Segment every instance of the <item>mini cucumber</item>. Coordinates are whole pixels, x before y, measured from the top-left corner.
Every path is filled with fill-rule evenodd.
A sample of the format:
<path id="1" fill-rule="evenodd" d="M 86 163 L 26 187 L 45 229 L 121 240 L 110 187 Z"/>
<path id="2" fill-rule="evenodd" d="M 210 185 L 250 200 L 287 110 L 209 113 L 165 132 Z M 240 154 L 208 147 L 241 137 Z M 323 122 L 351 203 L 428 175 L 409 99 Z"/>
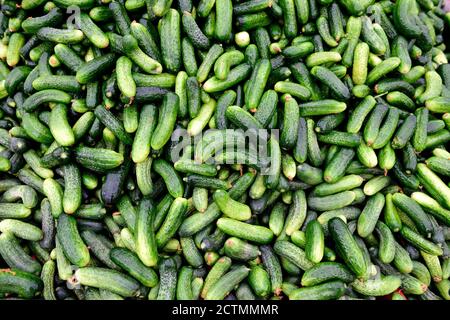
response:
<path id="1" fill-rule="evenodd" d="M 138 163 L 144 161 L 150 152 L 150 143 L 153 132 L 156 125 L 156 106 L 151 104 L 147 104 L 142 107 L 140 115 L 138 126 L 133 143 L 131 152 L 131 156 L 134 162 Z"/>
<path id="2" fill-rule="evenodd" d="M 75 142 L 75 137 L 72 129 L 68 121 L 67 116 L 67 107 L 62 104 L 57 104 L 52 110 L 50 114 L 49 125 L 50 130 L 56 142 L 62 146 L 72 146 Z"/>
<path id="3" fill-rule="evenodd" d="M 203 85 L 203 89 L 208 93 L 216 92 L 226 90 L 232 87 L 244 79 L 250 74 L 251 70 L 251 66 L 247 63 L 243 63 L 230 70 L 228 77 L 224 80 L 220 80 L 214 77 L 207 80 Z M 197 80 L 199 77 L 197 74 Z M 213 46 L 210 50 L 214 47 Z"/>
<path id="4" fill-rule="evenodd" d="M 239 237 L 239 238 L 263 244 L 269 243 L 273 237 L 273 232 L 269 229 L 265 227 L 261 226 L 256 226 L 252 225 L 232 219 L 228 218 L 220 218 L 217 222 L 217 226 L 224 232 L 232 236 Z"/>
<path id="5" fill-rule="evenodd" d="M 234 269 L 226 273 L 217 281 L 211 286 L 205 296 L 205 300 L 221 300 L 237 285 L 249 275 L 250 269 L 245 266 L 239 266 Z"/>
<path id="6" fill-rule="evenodd" d="M 404 239 L 405 239 L 421 250 L 429 254 L 439 256 L 443 254 L 442 250 L 439 246 L 428 240 L 427 240 L 409 228 L 405 225 L 405 227 L 404 225 L 400 231 L 400 232 Z"/>
<path id="7" fill-rule="evenodd" d="M 325 143 L 330 144 L 346 147 L 356 147 L 360 145 L 361 143 L 361 138 L 359 134 L 353 134 L 345 132 L 337 131 L 332 131 L 318 135 L 318 140 Z"/>
<path id="8" fill-rule="evenodd" d="M 385 202 L 385 197 L 380 193 L 378 193 L 371 197 L 370 197 L 365 206 L 358 219 L 357 229 L 358 233 L 361 237 L 366 237 L 374 231 L 375 227 L 378 219 L 384 206 Z"/>
<path id="9" fill-rule="evenodd" d="M 355 199 L 355 193 L 352 191 L 345 191 L 327 196 L 319 197 L 312 195 L 308 196 L 308 207 L 313 210 L 320 211 L 328 211 L 343 208 L 351 204 Z"/>
<path id="10" fill-rule="evenodd" d="M 376 231 L 378 235 L 379 241 L 379 249 L 378 253 L 380 260 L 384 263 L 390 263 L 394 260 L 395 256 L 395 241 L 392 233 L 389 228 L 385 224 L 380 221 L 378 221 L 376 225 Z"/>
<path id="11" fill-rule="evenodd" d="M 232 264 L 232 262 L 230 258 L 226 257 L 222 257 L 218 259 L 218 260 L 210 270 L 207 275 L 205 279 L 204 285 L 202 289 L 201 296 L 203 298 L 205 298 L 213 285 L 217 283 L 218 280 L 222 278 L 222 277 L 230 268 Z"/>
<path id="12" fill-rule="evenodd" d="M 266 245 L 262 245 L 264 246 L 260 246 L 261 254 L 262 261 L 266 269 L 269 274 L 271 286 L 271 290 L 277 295 L 281 292 L 282 280 L 282 275 L 281 266 L 278 258 L 275 254 L 272 248 Z"/>
<path id="13" fill-rule="evenodd" d="M 170 71 L 175 72 L 179 71 L 181 64 L 181 41 L 180 37 L 181 21 L 180 14 L 174 9 L 170 9 L 167 13 L 161 20 L 161 49 L 162 59 L 166 68 Z"/>
<path id="14" fill-rule="evenodd" d="M 155 40 L 155 36 L 147 27 L 142 24 L 135 21 L 132 21 L 130 25 L 130 32 L 137 41 L 143 52 L 149 56 L 157 61 L 161 61 L 161 54 L 159 50 L 158 46 Z"/>
<path id="15" fill-rule="evenodd" d="M 15 185 L 17 186 L 12 186 L 7 190 L 3 193 L 1 202 L 15 202 L 18 200 L 20 200 L 26 208 L 34 208 L 38 204 L 38 200 L 36 191 L 32 187 L 25 185 Z"/>
<path id="16" fill-rule="evenodd" d="M 96 79 L 101 76 L 104 72 L 112 67 L 115 61 L 115 55 L 112 53 L 107 53 L 109 54 L 102 55 L 82 64 L 76 71 L 76 78 L 78 82 L 82 84 L 86 84 Z"/>
<path id="17" fill-rule="evenodd" d="M 401 61 L 398 57 L 392 57 L 384 60 L 370 71 L 367 76 L 366 84 L 371 85 L 386 75 L 394 70 L 400 65 Z"/>
<path id="18" fill-rule="evenodd" d="M 367 96 L 359 103 L 350 116 L 347 125 L 347 131 L 351 133 L 355 133 L 359 132 L 363 125 L 364 120 L 376 105 L 376 100 L 371 96 Z"/>
<path id="19" fill-rule="evenodd" d="M 64 174 L 64 180 L 65 184 L 63 198 L 63 208 L 65 213 L 70 214 L 75 212 L 79 207 L 81 203 L 82 194 L 81 187 L 81 178 L 79 168 L 73 164 L 67 164 L 63 166 Z"/>
<path id="20" fill-rule="evenodd" d="M 83 285 L 89 286 L 91 287 L 109 290 L 124 297 L 131 297 L 139 295 L 139 283 L 132 278 L 118 271 L 99 267 L 85 267 L 77 270 L 74 275 L 75 281 Z"/>
<path id="21" fill-rule="evenodd" d="M 48 260 L 43 266 L 41 274 L 41 278 L 43 285 L 43 296 L 45 300 L 56 300 L 54 289 L 54 278 L 55 274 L 56 266 L 55 262 L 52 260 Z"/>
<path id="22" fill-rule="evenodd" d="M 297 36 L 297 32 L 298 28 L 297 23 L 297 19 L 295 13 L 295 2 L 292 0 L 282 0 L 279 5 L 281 6 L 285 23 L 284 26 L 284 32 L 287 38 L 292 38 L 296 36 Z"/>
<path id="23" fill-rule="evenodd" d="M 225 255 L 235 260 L 244 261 L 249 261 L 254 259 L 258 257 L 261 253 L 257 247 L 247 242 L 235 237 L 231 237 L 226 240 L 223 247 Z"/>
<path id="24" fill-rule="evenodd" d="M 331 92 L 340 100 L 348 100 L 350 97 L 350 93 L 348 89 L 344 84 L 335 74 L 325 67 L 321 66 L 316 66 L 311 69 L 311 74 L 315 77 L 321 82 L 325 85 L 330 88 Z"/>
<path id="25" fill-rule="evenodd" d="M 41 270 L 41 264 L 37 261 L 32 259 L 27 252 L 25 252 L 18 240 L 11 231 L 5 231 L 0 236 L 0 255 L 9 267 L 33 274 L 38 274 Z"/>
<path id="26" fill-rule="evenodd" d="M 196 246 L 194 239 L 191 237 L 180 238 L 181 249 L 182 247 L 184 257 L 192 267 L 197 268 L 201 267 L 203 264 L 203 258 L 199 250 Z"/>
<path id="27" fill-rule="evenodd" d="M 317 264 L 311 268 L 305 271 L 306 272 L 302 275 L 301 282 L 302 286 L 308 287 L 317 285 L 332 280 L 337 280 L 341 281 L 345 283 L 349 283 L 353 281 L 355 277 L 344 265 L 336 262 L 322 262 Z"/>
<path id="28" fill-rule="evenodd" d="M 345 175 L 345 171 L 353 158 L 354 158 L 355 154 L 355 150 L 348 148 L 342 148 L 337 153 L 327 165 L 324 170 L 324 180 L 329 183 L 333 183 L 337 181 Z"/>
<path id="29" fill-rule="evenodd" d="M 329 282 L 309 287 L 303 287 L 292 291 L 289 295 L 289 300 L 326 300 L 337 299 L 344 295 L 345 289 L 345 284 L 340 281 L 331 281 Z"/>
<path id="30" fill-rule="evenodd" d="M 28 112 L 32 112 L 36 110 L 40 105 L 50 102 L 62 103 L 65 104 L 69 103 L 71 99 L 70 95 L 63 91 L 55 89 L 46 89 L 48 90 L 43 90 L 35 93 L 29 97 L 25 100 L 22 106 L 23 109 Z"/>
<path id="31" fill-rule="evenodd" d="M 395 149 L 402 149 L 411 138 L 413 136 L 417 123 L 417 119 L 415 115 L 411 114 L 404 120 L 404 121 L 401 125 L 397 130 L 392 140 L 392 147 Z"/>
<path id="32" fill-rule="evenodd" d="M 431 235 L 433 228 L 431 222 L 429 218 L 419 205 L 419 204 L 406 195 L 398 193 L 395 193 L 392 198 L 394 205 L 404 212 L 408 214 L 408 215 L 414 222 L 422 234 L 429 238 Z"/>
<path id="33" fill-rule="evenodd" d="M 283 93 L 287 94 L 299 99 L 299 100 L 306 101 L 308 100 L 311 94 L 309 89 L 300 84 L 294 83 L 287 81 L 279 81 L 274 85 L 274 89 L 276 92 Z"/>
<path id="34" fill-rule="evenodd" d="M 2 269 L 0 272 L 0 292 L 3 294 L 7 294 L 11 293 L 15 294 L 19 297 L 29 299 L 33 298 L 39 292 L 43 289 L 43 283 L 39 277 L 31 273 L 26 272 L 13 268 L 11 269 Z"/>
<path id="35" fill-rule="evenodd" d="M 155 211 L 154 205 L 152 201 L 148 199 L 142 199 L 137 210 L 135 235 L 136 239 L 136 253 L 143 264 L 149 267 L 156 266 L 158 261 L 157 247 L 155 237 L 155 232 L 153 227 L 154 221 Z"/>
<path id="36" fill-rule="evenodd" d="M 38 38 L 44 41 L 49 41 L 66 44 L 74 44 L 79 42 L 83 40 L 84 36 L 83 31 L 75 29 L 71 30 L 67 29 L 60 29 L 49 27 L 41 27 L 36 34 Z"/>
<path id="37" fill-rule="evenodd" d="M 214 70 L 216 78 L 220 79 L 221 80 L 225 80 L 227 77 L 231 66 L 240 64 L 244 59 L 244 56 L 240 51 L 234 50 L 223 53 L 218 59 L 217 59 L 214 65 Z"/>
<path id="38" fill-rule="evenodd" d="M 289 208 L 288 214 L 284 223 L 284 231 L 287 235 L 291 235 L 295 231 L 300 229 L 303 224 L 306 217 L 307 203 L 305 193 L 303 190 L 296 190 L 293 195 L 293 202 Z"/>
<path id="39" fill-rule="evenodd" d="M 207 209 L 204 213 L 194 214 L 187 218 L 185 220 L 181 226 L 179 232 L 181 236 L 189 236 L 199 231 L 215 220 L 220 217 L 221 212 L 217 205 L 214 203 L 207 207 Z M 254 180 L 256 174 L 248 172 L 238 179 L 233 186 L 229 191 L 230 196 L 235 200 L 243 194 L 250 187 Z"/>
<path id="40" fill-rule="evenodd" d="M 102 235 L 97 234 L 90 230 L 84 230 L 79 234 L 83 240 L 89 248 L 93 255 L 106 266 L 112 269 L 118 269 L 114 262 L 110 258 L 110 252 L 114 244 L 107 239 L 107 238 Z"/>
<path id="41" fill-rule="evenodd" d="M 33 88 L 38 91 L 49 89 L 53 89 L 57 88 L 63 91 L 76 93 L 80 91 L 81 87 L 74 76 L 60 75 L 50 75 L 43 77 L 37 77 L 32 83 Z"/>
<path id="42" fill-rule="evenodd" d="M 252 266 L 249 273 L 248 278 L 249 283 L 255 293 L 258 297 L 265 297 L 270 293 L 271 289 L 270 280 L 269 276 L 267 272 L 263 267 L 256 265 L 257 266 Z"/>
<path id="43" fill-rule="evenodd" d="M 442 267 L 438 256 L 429 254 L 423 251 L 419 251 L 429 271 L 433 281 L 437 283 L 438 283 L 443 280 L 442 279 Z"/>
<path id="44" fill-rule="evenodd" d="M 450 220 L 450 211 L 442 207 L 437 201 L 426 194 L 421 192 L 415 192 L 411 194 L 411 198 L 415 201 L 427 212 L 431 214 L 440 220 L 448 224 Z"/>
<path id="45" fill-rule="evenodd" d="M 352 79 L 355 85 L 360 85 L 365 84 L 367 77 L 367 73 L 369 53 L 369 46 L 365 42 L 361 42 L 356 45 L 354 52 L 353 60 Z"/>
<path id="46" fill-rule="evenodd" d="M 56 258 L 58 275 L 60 279 L 67 280 L 71 278 L 73 273 L 72 267 L 71 263 L 66 256 L 61 245 L 59 241 L 56 236 L 55 242 Z"/>
<path id="47" fill-rule="evenodd" d="M 353 289 L 357 292 L 365 295 L 374 296 L 383 296 L 393 292 L 400 287 L 401 283 L 400 277 L 392 275 L 388 275 L 379 279 L 373 280 L 355 280 L 352 284 Z"/>
<path id="48" fill-rule="evenodd" d="M 257 108 L 264 91 L 265 86 L 271 71 L 271 65 L 269 59 L 261 59 L 257 64 L 254 69 L 252 74 L 251 79 L 253 79 L 249 85 L 248 89 L 248 93 L 246 96 L 246 106 L 250 111 L 255 112 Z"/>
<path id="49" fill-rule="evenodd" d="M 74 264 L 80 267 L 84 267 L 89 263 L 90 259 L 90 255 L 87 247 L 81 238 L 77 227 L 77 223 L 75 218 L 66 214 L 61 214 L 58 219 L 58 226 L 57 237 L 63 251 L 69 261 Z"/>
<path id="50" fill-rule="evenodd" d="M 144 71 L 150 74 L 160 74 L 162 71 L 162 67 L 160 63 L 156 60 L 147 55 L 139 46 L 137 39 L 130 34 L 123 37 L 122 42 L 123 48 L 129 58 L 136 64 Z"/>
<path id="51" fill-rule="evenodd" d="M 10 232 L 19 238 L 31 241 L 37 241 L 41 240 L 43 236 L 43 232 L 38 228 L 28 223 L 13 219 L 5 219 L 0 222 L 0 231 L 4 233 L 5 232 Z"/>
<path id="52" fill-rule="evenodd" d="M 397 108 L 393 108 L 391 107 L 386 115 L 386 119 L 383 124 L 380 128 L 377 136 L 372 145 L 372 148 L 377 149 L 381 148 L 388 144 L 390 140 L 394 134 L 399 120 L 399 112 Z"/>
<path id="53" fill-rule="evenodd" d="M 174 93 L 167 93 L 164 97 L 163 104 L 161 109 L 159 113 L 158 122 L 155 128 L 151 138 L 151 145 L 152 149 L 158 150 L 162 148 L 167 142 L 169 140 L 175 124 L 179 107 L 179 97 Z"/>
<path id="54" fill-rule="evenodd" d="M 364 258 L 363 253 L 350 232 L 347 225 L 340 218 L 336 217 L 331 219 L 328 223 L 329 229 L 332 237 L 336 244 L 336 248 L 339 254 L 344 260 L 349 268 L 359 277 L 364 276 L 368 267 Z"/>
<path id="55" fill-rule="evenodd" d="M 170 239 L 177 231 L 182 222 L 182 218 L 186 212 L 188 206 L 187 199 L 178 197 L 172 203 L 163 223 L 156 234 L 156 243 L 158 248 L 162 248 Z"/>
<path id="56" fill-rule="evenodd" d="M 380 127 L 383 120 L 385 116 L 388 111 L 388 107 L 382 104 L 378 104 L 375 108 L 371 113 L 369 118 L 364 128 L 363 136 L 368 146 L 371 146 L 375 141 L 380 131 Z"/>
<path id="57" fill-rule="evenodd" d="M 238 220 L 243 221 L 250 219 L 251 215 L 251 209 L 246 205 L 232 199 L 225 190 L 219 190 L 214 191 L 213 198 L 215 202 L 219 208 L 227 217 Z"/>
<path id="58" fill-rule="evenodd" d="M 78 26 L 80 29 L 89 40 L 94 45 L 99 48 L 105 48 L 109 46 L 109 40 L 105 33 L 97 26 L 95 22 L 93 22 L 89 15 L 85 13 L 79 13 L 78 20 Z"/>
<path id="59" fill-rule="evenodd" d="M 305 252 L 302 249 L 290 242 L 285 240 L 278 240 L 274 246 L 274 252 L 279 255 L 283 259 L 285 259 L 297 267 L 303 270 L 307 270 L 313 267 L 314 263 L 307 259 Z"/>
<path id="60" fill-rule="evenodd" d="M 297 103 L 295 99 L 288 95 L 285 99 L 284 107 L 283 120 L 283 127 L 280 138 L 280 146 L 288 149 L 292 148 L 295 144 L 297 139 L 296 134 L 298 130 L 299 108 Z M 276 91 L 276 84 L 275 89 Z"/>
<path id="61" fill-rule="evenodd" d="M 388 193 L 390 194 L 386 194 L 385 199 L 384 216 L 384 220 L 386 224 L 393 232 L 397 232 L 401 229 L 402 223 L 395 207 L 392 200 L 392 194 Z"/>
<path id="62" fill-rule="evenodd" d="M 322 227 L 320 223 L 316 220 L 312 220 L 307 224 L 305 234 L 306 232 L 306 240 L 305 253 L 307 258 L 314 263 L 318 263 L 322 260 L 324 253 L 324 235 Z"/>
<path id="63" fill-rule="evenodd" d="M 136 95 L 136 85 L 131 73 L 132 67 L 132 61 L 127 57 L 121 56 L 116 62 L 116 66 L 117 84 L 119 88 L 123 95 L 127 97 L 132 98 Z"/>

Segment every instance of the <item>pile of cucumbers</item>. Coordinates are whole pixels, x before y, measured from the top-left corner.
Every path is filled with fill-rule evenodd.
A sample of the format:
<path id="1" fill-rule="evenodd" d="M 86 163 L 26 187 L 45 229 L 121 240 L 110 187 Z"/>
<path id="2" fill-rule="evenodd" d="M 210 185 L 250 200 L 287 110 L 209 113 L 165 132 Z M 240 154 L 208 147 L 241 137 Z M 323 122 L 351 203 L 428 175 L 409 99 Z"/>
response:
<path id="1" fill-rule="evenodd" d="M 0 31 L 0 299 L 92 300 L 101 299 L 187 300 L 258 299 L 320 300 L 335 299 L 450 300 L 450 69 L 447 32 L 450 28 L 450 14 L 443 10 L 443 0 L 62 0 L 1 0 Z M 267 133 L 262 143 L 268 153 L 264 155 L 253 148 L 238 148 L 249 136 Z"/>

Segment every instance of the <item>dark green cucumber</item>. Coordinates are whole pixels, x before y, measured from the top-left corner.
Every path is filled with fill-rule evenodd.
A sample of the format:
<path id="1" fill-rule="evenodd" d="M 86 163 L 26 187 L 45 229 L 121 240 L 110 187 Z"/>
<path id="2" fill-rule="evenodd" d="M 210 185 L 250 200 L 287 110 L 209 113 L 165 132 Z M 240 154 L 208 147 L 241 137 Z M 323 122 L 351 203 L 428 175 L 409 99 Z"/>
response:
<path id="1" fill-rule="evenodd" d="M 77 227 L 77 223 L 75 218 L 66 214 L 62 214 L 58 219 L 58 229 L 57 236 L 65 255 L 66 255 L 70 262 L 80 267 L 86 266 L 90 262 L 90 257 L 88 249 L 81 238 Z"/>
<path id="2" fill-rule="evenodd" d="M 336 244 L 337 253 L 341 256 L 346 263 L 349 268 L 359 277 L 366 275 L 367 266 L 361 249 L 356 242 L 353 236 L 350 232 L 346 224 L 339 218 L 336 217 L 331 219 L 328 223 L 330 233 L 332 237 Z"/>

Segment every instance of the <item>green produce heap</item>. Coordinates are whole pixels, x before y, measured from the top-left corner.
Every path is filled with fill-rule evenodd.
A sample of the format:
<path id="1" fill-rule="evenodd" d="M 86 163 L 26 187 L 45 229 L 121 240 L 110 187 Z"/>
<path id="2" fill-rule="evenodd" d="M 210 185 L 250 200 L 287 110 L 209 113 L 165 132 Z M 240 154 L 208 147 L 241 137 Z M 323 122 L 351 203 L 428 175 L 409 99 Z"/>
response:
<path id="1" fill-rule="evenodd" d="M 410 299 L 427 300 L 450 299 L 450 54 L 446 47 L 450 18 L 441 0 L 258 0 L 242 1 L 220 0 L 102 0 L 1 0 L 0 25 L 0 298 L 38 299 L 178 299 L 284 299 L 297 300 Z M 257 138 L 259 147 L 249 143 L 247 148 L 239 143 Z"/>

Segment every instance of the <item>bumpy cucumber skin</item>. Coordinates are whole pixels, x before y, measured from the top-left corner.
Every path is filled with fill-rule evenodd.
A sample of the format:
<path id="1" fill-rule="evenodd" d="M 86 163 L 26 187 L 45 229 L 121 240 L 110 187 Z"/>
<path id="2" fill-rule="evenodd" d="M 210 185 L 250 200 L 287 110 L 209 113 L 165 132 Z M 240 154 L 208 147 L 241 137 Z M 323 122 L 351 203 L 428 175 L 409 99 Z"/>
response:
<path id="1" fill-rule="evenodd" d="M 139 283 L 129 276 L 115 270 L 97 267 L 85 267 L 77 270 L 74 275 L 75 280 L 84 285 L 109 290 L 124 297 L 131 297 L 139 295 Z"/>
<path id="2" fill-rule="evenodd" d="M 0 272 L 0 292 L 3 294 L 13 293 L 17 294 L 20 298 L 30 299 L 34 297 L 43 287 L 41 279 L 35 275 L 15 269 L 2 269 Z"/>
<path id="3" fill-rule="evenodd" d="M 70 261 L 71 262 L 80 267 L 84 267 L 89 263 L 90 259 L 90 255 L 87 247 L 82 240 L 78 231 L 77 224 L 75 218 L 66 214 L 62 214 L 58 219 L 58 226 L 59 228 L 57 234 L 58 239 L 65 254 Z"/>
<path id="4" fill-rule="evenodd" d="M 326 300 L 337 299 L 344 295 L 345 290 L 345 286 L 343 282 L 339 281 L 333 281 L 322 284 L 319 284 L 315 286 L 309 287 L 303 287 L 299 289 L 292 291 L 289 295 L 289 300 Z"/>
<path id="5" fill-rule="evenodd" d="M 366 274 L 367 266 L 363 256 L 363 254 L 353 237 L 345 223 L 339 218 L 332 218 L 328 223 L 330 231 L 332 237 L 336 243 L 336 248 L 338 253 L 346 262 L 348 266 L 357 276 L 362 276 Z"/>

